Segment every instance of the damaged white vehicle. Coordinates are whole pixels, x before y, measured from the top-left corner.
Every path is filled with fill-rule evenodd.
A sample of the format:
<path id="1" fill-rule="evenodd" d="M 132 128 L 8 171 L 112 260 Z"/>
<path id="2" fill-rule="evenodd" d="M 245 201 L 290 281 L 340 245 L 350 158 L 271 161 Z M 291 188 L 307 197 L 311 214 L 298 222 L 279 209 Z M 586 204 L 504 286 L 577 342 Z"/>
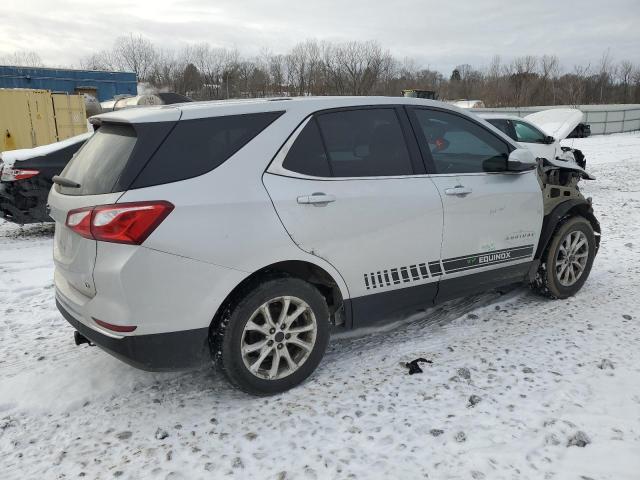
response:
<path id="1" fill-rule="evenodd" d="M 550 109 L 530 114 L 523 118 L 514 115 L 494 113 L 481 113 L 479 116 L 519 143 L 524 147 L 532 151 L 536 157 L 551 160 L 559 159 L 565 161 L 574 162 L 584 169 L 586 165 L 585 157 L 580 150 L 562 146 L 560 142 L 569 136 L 576 127 L 583 122 L 584 113 L 577 109 Z"/>
<path id="2" fill-rule="evenodd" d="M 122 110 L 94 117 L 100 128 L 57 177 L 48 198 L 51 217 L 56 221 L 54 247 L 56 304 L 73 329 L 76 343 L 93 343 L 134 366 L 150 370 L 176 370 L 215 361 L 233 385 L 255 395 L 280 393 L 304 381 L 317 367 L 327 347 L 330 333 L 405 320 L 445 301 L 512 284 L 527 284 L 551 298 L 568 298 L 585 284 L 600 244 L 600 228 L 589 199 L 583 197 L 577 183 L 589 175 L 574 162 L 535 159 L 533 153 L 475 115 L 440 102 L 406 97 L 303 97 L 185 104 Z"/>

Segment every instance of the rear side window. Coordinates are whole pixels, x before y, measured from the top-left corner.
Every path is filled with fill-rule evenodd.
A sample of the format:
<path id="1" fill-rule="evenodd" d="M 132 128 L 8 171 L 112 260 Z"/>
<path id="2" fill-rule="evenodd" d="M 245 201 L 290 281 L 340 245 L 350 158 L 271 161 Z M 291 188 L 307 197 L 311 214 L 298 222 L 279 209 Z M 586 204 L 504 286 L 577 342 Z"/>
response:
<path id="1" fill-rule="evenodd" d="M 131 188 L 137 188 L 174 182 L 198 176 L 213 170 L 237 152 L 285 112 L 266 112 L 265 113 L 225 116 L 179 121 L 161 146 L 134 182 Z"/>
<path id="2" fill-rule="evenodd" d="M 323 177 L 357 177 L 414 175 L 407 146 L 396 112 L 393 108 L 380 108 L 343 111 L 319 114 L 308 122 L 291 147 L 282 165 L 288 170 L 312 176 Z"/>
<path id="3" fill-rule="evenodd" d="M 124 168 L 129 160 L 137 140 L 135 129 L 128 125 L 105 124 L 85 143 L 61 174 L 62 176 L 80 184 L 80 188 L 57 187 L 61 193 L 68 195 L 90 195 L 107 193 L 111 192 Z"/>
<path id="4" fill-rule="evenodd" d="M 317 119 L 332 171 L 334 177 L 396 176 L 401 175 L 412 175 L 413 171 L 408 150 L 395 109 L 381 108 L 344 111 L 320 114 Z"/>
<path id="5" fill-rule="evenodd" d="M 307 175 L 321 177 L 330 177 L 331 174 L 327 157 L 316 121 L 313 117 L 300 133 L 291 147 L 283 163 L 283 167 L 291 171 Z"/>

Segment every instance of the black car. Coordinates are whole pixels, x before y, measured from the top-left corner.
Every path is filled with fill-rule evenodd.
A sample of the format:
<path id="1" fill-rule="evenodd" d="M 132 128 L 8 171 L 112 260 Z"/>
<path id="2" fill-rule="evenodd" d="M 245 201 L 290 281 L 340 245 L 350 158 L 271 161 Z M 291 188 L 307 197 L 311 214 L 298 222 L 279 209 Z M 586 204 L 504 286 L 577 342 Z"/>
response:
<path id="1" fill-rule="evenodd" d="M 46 210 L 47 198 L 52 185 L 52 177 L 59 174 L 88 138 L 88 133 L 59 143 L 33 149 L 33 156 L 26 158 L 21 154 L 15 159 L 8 159 L 16 154 L 8 151 L 0 154 L 0 216 L 11 222 L 22 224 L 53 221 L 49 216 Z"/>

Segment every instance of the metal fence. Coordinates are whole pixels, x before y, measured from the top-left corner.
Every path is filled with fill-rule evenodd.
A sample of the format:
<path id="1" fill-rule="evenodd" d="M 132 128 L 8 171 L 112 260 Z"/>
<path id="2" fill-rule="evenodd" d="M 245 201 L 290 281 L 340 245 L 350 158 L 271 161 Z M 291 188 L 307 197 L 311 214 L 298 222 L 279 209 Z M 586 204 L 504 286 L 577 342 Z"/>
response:
<path id="1" fill-rule="evenodd" d="M 474 112 L 481 113 L 504 113 L 523 117 L 532 113 L 544 110 L 558 108 L 577 108 L 584 112 L 585 116 L 583 123 L 590 124 L 592 135 L 616 133 L 626 132 L 640 130 L 640 104 L 618 104 L 616 105 L 582 105 L 560 106 L 545 106 L 523 107 L 515 108 L 511 107 L 505 108 L 483 108 L 473 109 Z"/>

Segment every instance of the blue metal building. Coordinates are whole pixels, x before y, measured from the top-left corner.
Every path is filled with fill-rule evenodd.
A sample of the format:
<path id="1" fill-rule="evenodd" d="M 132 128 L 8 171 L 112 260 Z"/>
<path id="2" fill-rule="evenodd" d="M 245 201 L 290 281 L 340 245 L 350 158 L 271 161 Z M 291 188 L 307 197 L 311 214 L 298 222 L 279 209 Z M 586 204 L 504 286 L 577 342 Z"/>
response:
<path id="1" fill-rule="evenodd" d="M 19 88 L 42 89 L 61 92 L 76 93 L 89 93 L 97 96 L 99 101 L 109 100 L 116 95 L 123 94 L 137 95 L 137 80 L 134 72 L 114 72 L 49 68 L 41 68 L 6 66 L 0 66 L 0 88 Z"/>

